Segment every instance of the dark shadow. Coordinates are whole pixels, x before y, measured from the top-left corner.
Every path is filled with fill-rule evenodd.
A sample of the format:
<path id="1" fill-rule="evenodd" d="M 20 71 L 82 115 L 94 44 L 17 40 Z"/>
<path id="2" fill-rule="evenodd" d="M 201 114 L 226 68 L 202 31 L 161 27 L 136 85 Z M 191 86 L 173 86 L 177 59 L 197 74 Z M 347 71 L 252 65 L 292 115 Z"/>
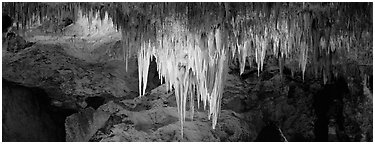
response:
<path id="1" fill-rule="evenodd" d="M 103 97 L 89 97 L 87 98 L 86 99 L 87 107 L 91 107 L 95 109 L 96 109 L 102 105 L 104 104 L 105 100 L 105 98 Z"/>
<path id="2" fill-rule="evenodd" d="M 314 129 L 315 137 L 315 141 L 323 142 L 327 142 L 328 140 L 328 129 L 329 119 L 335 119 L 337 124 L 338 130 L 342 132 L 344 131 L 344 127 L 343 122 L 344 124 L 343 107 L 343 98 L 346 93 L 350 93 L 346 82 L 344 78 L 340 77 L 330 84 L 326 84 L 323 89 L 324 90 L 319 91 L 315 96 L 314 94 L 314 100 L 313 104 L 317 118 Z M 341 142 L 342 141 L 346 141 L 344 136 L 343 138 L 339 138 Z"/>
<path id="3" fill-rule="evenodd" d="M 44 90 L 37 88 L 26 87 L 3 79 L 2 108 L 2 115 L 3 117 L 2 122 L 2 126 L 3 134 L 2 135 L 3 141 L 21 141 L 25 142 L 38 141 L 48 141 L 52 142 L 57 141 L 65 141 L 65 118 L 70 115 L 77 111 L 67 109 L 63 109 L 55 107 L 50 105 L 50 99 Z"/>
<path id="4" fill-rule="evenodd" d="M 284 139 L 281 132 L 280 132 L 279 128 L 275 123 L 271 122 L 267 122 L 267 125 L 264 127 L 262 129 L 259 133 L 256 139 L 255 138 L 255 142 L 284 142 Z"/>
<path id="5" fill-rule="evenodd" d="M 3 13 L 2 20 L 2 31 L 3 33 L 8 31 L 9 28 L 13 25 L 13 21 L 11 17 L 7 15 L 4 15 Z"/>

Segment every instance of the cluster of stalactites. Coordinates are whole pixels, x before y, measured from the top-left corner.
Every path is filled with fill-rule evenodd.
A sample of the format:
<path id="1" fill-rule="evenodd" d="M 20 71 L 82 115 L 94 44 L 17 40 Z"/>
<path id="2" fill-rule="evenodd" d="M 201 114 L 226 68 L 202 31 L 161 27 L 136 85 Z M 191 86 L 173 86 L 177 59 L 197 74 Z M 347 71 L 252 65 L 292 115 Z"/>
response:
<path id="1" fill-rule="evenodd" d="M 338 73 L 343 73 L 344 67 L 339 66 L 346 63 L 346 61 L 350 61 L 350 59 L 358 61 L 358 65 L 362 65 L 373 64 L 365 60 L 369 58 L 369 56 L 363 53 L 369 53 L 369 49 L 371 52 L 372 46 L 370 45 L 372 36 L 369 35 L 370 32 L 362 31 L 359 35 L 355 35 L 355 33 L 345 32 L 340 33 L 342 34 L 336 35 L 328 33 L 318 39 L 314 48 L 312 52 L 312 57 L 311 61 L 313 70 L 316 78 L 322 78 L 324 84 L 325 84 L 334 78 L 338 76 Z"/>
<path id="2" fill-rule="evenodd" d="M 83 15 L 88 18 L 90 23 L 97 12 L 102 20 L 107 12 L 117 29 L 123 33 L 124 55 L 124 59 L 126 63 L 131 55 L 137 51 L 140 47 L 140 37 L 143 36 L 145 41 L 150 40 L 155 41 L 155 38 L 147 38 L 148 35 L 155 36 L 156 31 L 163 28 L 164 19 L 172 15 L 186 15 L 186 22 L 188 29 L 195 29 L 195 33 L 201 29 L 205 31 L 214 24 L 220 22 L 225 23 L 230 25 L 229 29 L 230 37 L 228 41 L 232 56 L 239 56 L 241 75 L 244 71 L 246 60 L 251 64 L 255 58 L 258 70 L 258 74 L 263 69 L 264 61 L 267 51 L 271 51 L 277 58 L 290 58 L 294 60 L 298 60 L 300 69 L 304 75 L 311 51 L 319 47 L 331 49 L 326 51 L 327 53 L 343 47 L 349 49 L 348 45 L 354 40 L 352 32 L 342 31 L 342 33 L 337 33 L 338 30 L 324 30 L 335 34 L 329 34 L 317 40 L 313 40 L 312 27 L 313 19 L 326 23 L 321 15 L 326 14 L 325 11 L 338 16 L 342 13 L 342 9 L 336 10 L 335 7 L 342 5 L 347 9 L 344 13 L 349 10 L 350 5 L 340 4 L 332 4 L 323 8 L 321 4 L 308 3 L 304 4 L 296 3 L 217 3 L 65 3 L 61 4 L 49 3 L 3 3 L 3 11 L 9 14 L 13 17 L 21 24 L 20 27 L 26 27 L 37 20 L 41 22 L 52 17 L 62 17 L 69 15 L 76 18 L 78 11 L 82 11 Z M 355 19 L 351 18 L 343 18 L 342 17 L 336 18 L 346 24 L 346 29 L 357 29 Z M 131 43 L 137 43 L 137 46 L 130 46 Z M 316 8 L 314 13 L 314 5 L 321 8 Z M 135 40 L 130 40 L 135 37 L 132 35 L 137 35 Z M 316 46 L 318 41 L 321 46 Z"/>
<path id="3" fill-rule="evenodd" d="M 257 64 L 258 74 L 263 69 L 264 59 L 268 50 L 275 56 L 278 58 L 298 56 L 299 65 L 303 73 L 305 73 L 309 49 L 312 45 L 312 39 L 310 34 L 312 17 L 311 17 L 310 13 L 302 13 L 298 15 L 287 16 L 286 14 L 281 11 L 276 12 L 279 9 L 274 9 L 275 12 L 272 12 L 268 16 L 264 13 L 260 12 L 255 12 L 251 13 L 247 12 L 243 15 L 239 15 L 232 20 L 231 24 L 233 27 L 233 32 L 237 40 L 236 44 L 237 48 L 237 51 L 240 63 L 240 73 L 242 74 L 244 71 L 246 60 L 247 58 L 251 66 L 254 57 Z M 249 25 L 249 21 L 254 22 Z M 232 49 L 233 52 L 236 49 Z"/>
<path id="4" fill-rule="evenodd" d="M 44 21 L 53 19 L 58 22 L 60 22 L 66 17 L 70 17 L 74 19 L 74 20 L 77 18 L 78 8 L 79 3 L 71 3 L 61 4 L 33 2 L 23 3 L 25 2 L 7 2 L 3 3 L 3 14 L 7 14 L 13 18 L 17 25 L 17 28 L 20 29 L 25 30 L 31 27 L 36 23 L 43 23 Z"/>
<path id="5" fill-rule="evenodd" d="M 323 49 L 326 55 L 339 50 L 345 50 L 349 52 L 356 38 L 354 32 L 346 31 L 338 31 L 333 29 L 325 29 L 323 34 L 315 28 L 313 30 L 313 20 L 318 21 L 317 16 L 307 11 L 302 11 L 298 13 L 288 13 L 277 8 L 273 8 L 268 14 L 264 12 L 247 10 L 232 18 L 230 23 L 235 41 L 231 49 L 233 57 L 236 53 L 240 63 L 240 75 L 244 72 L 246 61 L 248 61 L 251 67 L 254 58 L 257 65 L 258 73 L 263 70 L 264 60 L 265 56 L 271 53 L 280 60 L 297 60 L 299 64 L 299 68 L 302 72 L 302 78 L 304 79 L 305 72 L 311 56 L 316 57 L 313 52 L 317 49 Z"/>
<path id="6" fill-rule="evenodd" d="M 201 106 L 200 101 L 202 101 L 204 110 L 208 105 L 209 109 L 208 118 L 213 120 L 212 127 L 215 128 L 220 110 L 221 99 L 223 88 L 223 83 L 225 80 L 228 57 L 227 45 L 226 38 L 227 40 L 226 30 L 223 28 L 217 28 L 213 29 L 205 36 L 188 30 L 185 25 L 183 18 L 171 17 L 172 18 L 167 18 L 164 27 L 167 29 L 162 29 L 157 33 L 156 42 L 147 41 L 143 42 L 139 51 L 138 54 L 140 89 L 140 95 L 144 95 L 147 82 L 147 75 L 150 59 L 155 56 L 158 71 L 160 79 L 167 85 L 167 90 L 170 91 L 174 90 L 177 102 L 178 112 L 180 116 L 181 128 L 181 133 L 183 136 L 183 125 L 186 115 L 186 105 L 188 98 L 190 102 L 191 118 L 192 120 L 194 113 L 194 99 L 197 98 L 198 109 Z"/>

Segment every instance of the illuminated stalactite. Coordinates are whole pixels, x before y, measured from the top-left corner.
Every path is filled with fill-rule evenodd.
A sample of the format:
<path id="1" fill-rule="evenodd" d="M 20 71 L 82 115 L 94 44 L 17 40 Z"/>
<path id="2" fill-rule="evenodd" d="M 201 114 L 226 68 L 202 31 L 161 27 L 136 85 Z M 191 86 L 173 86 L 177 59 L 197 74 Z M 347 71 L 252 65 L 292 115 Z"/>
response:
<path id="1" fill-rule="evenodd" d="M 174 90 L 176 98 L 178 110 L 180 117 L 181 130 L 183 131 L 183 126 L 186 115 L 185 109 L 187 100 L 189 97 L 191 113 L 190 117 L 193 118 L 194 110 L 194 96 L 197 96 L 198 102 L 198 107 L 200 106 L 199 102 L 202 101 L 204 109 L 209 105 L 209 113 L 208 117 L 214 122 L 212 126 L 214 129 L 217 122 L 218 114 L 220 110 L 221 99 L 223 86 L 223 81 L 225 81 L 226 70 L 228 61 L 228 57 L 226 37 L 226 30 L 222 28 L 218 28 L 213 30 L 207 34 L 207 38 L 198 34 L 188 31 L 181 19 L 176 21 L 174 17 L 172 20 L 167 21 L 163 27 L 168 27 L 170 28 L 161 30 L 162 33 L 158 34 L 163 36 L 157 38 L 158 43 L 153 43 L 149 42 L 142 47 L 138 56 L 139 64 L 139 80 L 144 84 L 139 84 L 145 86 L 145 79 L 147 76 L 145 70 L 148 65 L 144 63 L 150 62 L 151 52 L 155 58 L 160 78 L 165 80 L 168 92 Z M 140 89 L 140 91 L 144 94 L 144 90 Z"/>

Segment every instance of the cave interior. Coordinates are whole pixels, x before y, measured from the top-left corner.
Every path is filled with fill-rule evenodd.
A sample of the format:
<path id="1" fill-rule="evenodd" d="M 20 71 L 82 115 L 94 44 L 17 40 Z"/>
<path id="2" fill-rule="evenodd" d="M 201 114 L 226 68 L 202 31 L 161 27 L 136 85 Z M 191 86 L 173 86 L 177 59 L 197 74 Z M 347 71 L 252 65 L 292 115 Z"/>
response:
<path id="1" fill-rule="evenodd" d="M 309 3 L 305 2 L 214 2 L 210 3 L 200 2 L 166 2 L 162 3 L 140 2 L 2 2 L 2 118 L 2 141 L 91 141 L 95 142 L 134 141 L 201 141 L 209 142 L 246 141 L 272 141 L 276 142 L 293 141 L 315 142 L 328 141 L 373 141 L 373 101 L 372 97 L 373 85 L 373 22 L 373 2 L 350 3 L 334 2 Z"/>

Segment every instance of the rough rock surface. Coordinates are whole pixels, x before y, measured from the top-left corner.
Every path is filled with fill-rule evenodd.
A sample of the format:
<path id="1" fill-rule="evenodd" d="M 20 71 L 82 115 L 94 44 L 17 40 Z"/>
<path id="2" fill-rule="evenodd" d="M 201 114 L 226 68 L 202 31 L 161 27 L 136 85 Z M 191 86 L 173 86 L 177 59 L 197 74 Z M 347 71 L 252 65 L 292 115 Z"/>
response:
<path id="1" fill-rule="evenodd" d="M 78 113 L 72 115 L 66 118 L 65 129 L 66 127 L 66 141 L 69 142 L 87 142 L 95 133 L 99 128 L 103 127 L 105 123 L 108 119 L 110 115 L 109 113 L 100 110 L 96 110 L 96 111 L 92 108 L 90 107 Z"/>
<path id="2" fill-rule="evenodd" d="M 357 68 L 360 66 L 354 63 L 346 66 L 351 67 L 350 72 L 346 72 L 343 78 L 343 83 L 340 85 L 340 81 L 324 85 L 321 79 L 314 79 L 310 74 L 310 78 L 303 81 L 301 77 L 294 76 L 284 73 L 282 77 L 277 68 L 269 60 L 265 66 L 265 70 L 257 77 L 255 68 L 246 69 L 244 73 L 240 77 L 237 69 L 232 67 L 226 85 L 223 97 L 222 109 L 230 109 L 240 113 L 244 113 L 245 118 L 253 131 L 258 134 L 265 125 L 265 123 L 272 122 L 281 129 L 288 141 L 317 141 L 315 129 L 318 124 L 316 123 L 318 118 L 316 110 L 323 106 L 325 115 L 327 115 L 327 130 L 322 132 L 328 136 L 327 141 L 372 141 L 372 92 L 368 87 L 367 82 L 361 79 L 359 76 L 361 72 L 372 71 L 365 68 Z M 316 96 L 322 97 L 316 102 Z M 344 94 L 339 93 L 344 90 Z M 313 104 L 318 102 L 318 106 Z M 344 89 L 348 89 L 347 93 Z"/>
<path id="3" fill-rule="evenodd" d="M 161 85 L 144 96 L 140 98 L 136 98 L 132 100 L 115 101 L 111 101 L 97 109 L 102 110 L 112 114 L 105 126 L 96 133 L 89 141 L 157 141 L 212 141 L 250 141 L 250 134 L 255 137 L 255 133 L 251 133 L 247 122 L 241 118 L 243 116 L 231 110 L 223 110 L 217 124 L 216 128 L 212 129 L 212 121 L 207 119 L 207 112 L 201 108 L 195 110 L 193 120 L 191 118 L 191 112 L 187 110 L 187 116 L 184 125 L 184 137 L 181 139 L 180 123 L 173 92 L 166 92 L 165 85 Z"/>
<path id="4" fill-rule="evenodd" d="M 17 34 L 13 32 L 9 32 L 11 33 L 7 33 L 5 39 L 3 36 L 3 46 L 2 44 L 3 50 L 7 50 L 5 51 L 16 53 L 22 50 L 35 44 L 34 42 L 29 42 L 24 39 L 24 38 Z"/>
<path id="5" fill-rule="evenodd" d="M 275 67 L 269 66 L 264 70 L 258 78 L 255 69 L 246 70 L 244 74 L 240 77 L 236 70 L 232 69 L 232 74 L 228 75 L 225 91 L 223 97 L 223 109 L 230 109 L 235 111 L 244 115 L 243 119 L 247 121 L 253 133 L 251 136 L 253 142 L 261 130 L 269 122 L 274 122 L 281 130 L 289 142 L 290 141 L 313 141 L 314 139 L 313 125 L 314 121 L 314 115 L 311 101 L 313 96 L 309 91 L 305 89 L 301 83 L 293 81 L 281 76 Z"/>
<path id="6" fill-rule="evenodd" d="M 161 107 L 157 109 L 147 110 L 137 112 L 135 111 L 130 111 L 125 109 L 119 105 L 112 102 L 110 102 L 99 108 L 109 112 L 113 112 L 113 114 L 105 127 L 97 132 L 90 141 L 105 141 L 109 142 L 122 141 L 177 141 L 205 141 L 210 142 L 228 138 L 233 141 L 248 141 L 248 132 L 249 130 L 245 121 L 234 116 L 233 111 L 222 111 L 222 116 L 219 120 L 217 128 L 214 131 L 211 126 L 211 121 L 207 119 L 207 114 L 204 112 L 195 112 L 193 120 L 187 117 L 184 126 L 184 136 L 181 140 L 180 122 L 179 121 L 176 107 Z M 190 115 L 189 111 L 186 115 Z M 117 121 L 113 120 L 117 118 Z"/>
<path id="7" fill-rule="evenodd" d="M 126 96 L 133 91 L 137 91 L 136 78 L 130 79 L 118 76 L 113 73 L 117 72 L 115 67 L 111 67 L 103 64 L 91 64 L 79 59 L 67 55 L 61 47 L 57 45 L 43 45 L 37 44 L 16 54 L 6 54 L 3 58 L 3 78 L 29 86 L 39 87 L 45 89 L 50 96 L 58 100 L 65 101 L 69 100 L 76 101 L 80 97 L 88 97 L 99 96 L 104 94 L 108 94 L 117 97 L 122 97 Z"/>
<path id="8" fill-rule="evenodd" d="M 348 96 L 344 97 L 344 118 L 345 133 L 346 133 L 348 137 L 347 141 L 359 141 L 364 142 L 373 141 L 373 116 L 373 95 L 372 93 L 367 86 L 363 85 L 363 95 L 357 93 L 357 95 Z M 361 89 L 360 87 L 357 89 Z"/>

